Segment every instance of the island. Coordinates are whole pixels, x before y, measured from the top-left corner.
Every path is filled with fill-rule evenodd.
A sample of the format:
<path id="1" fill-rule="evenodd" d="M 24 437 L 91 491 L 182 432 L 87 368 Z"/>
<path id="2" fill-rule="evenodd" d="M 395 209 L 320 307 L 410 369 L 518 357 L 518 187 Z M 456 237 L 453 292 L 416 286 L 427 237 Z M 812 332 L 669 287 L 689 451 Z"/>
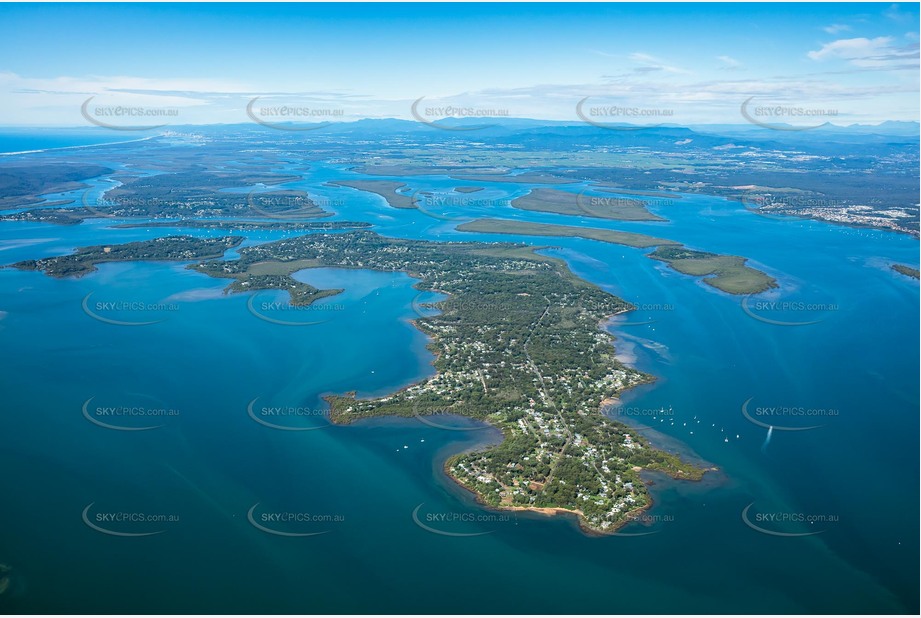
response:
<path id="1" fill-rule="evenodd" d="M 610 317 L 630 310 L 633 306 L 573 274 L 562 260 L 537 254 L 531 246 L 515 243 L 445 242 L 388 238 L 370 231 L 303 235 L 239 249 L 239 259 L 225 260 L 203 257 L 188 267 L 211 276 L 234 279 L 229 292 L 275 289 L 292 291 L 292 302 L 303 304 L 340 292 L 303 287 L 290 274 L 311 267 L 355 268 L 407 273 L 418 279 L 417 290 L 444 294 L 447 298 L 430 306 L 440 312 L 412 322 L 431 339 L 427 347 L 435 354 L 435 375 L 387 396 L 358 400 L 352 391 L 328 396 L 330 421 L 343 425 L 375 416 L 434 417 L 458 415 L 477 419 L 500 430 L 502 442 L 447 458 L 445 472 L 489 508 L 572 514 L 587 533 L 613 533 L 652 505 L 643 471 L 659 471 L 678 479 L 699 480 L 706 471 L 652 445 L 636 431 L 605 414 L 604 407 L 625 390 L 652 381 L 652 377 L 617 361 L 612 336 L 601 326 Z M 150 254 L 140 242 L 108 247 L 108 259 L 135 260 Z M 169 237 L 147 242 L 188 247 L 189 237 Z M 67 261 L 62 257 L 41 264 L 46 273 L 61 276 L 52 265 Z M 100 247 L 79 248 L 74 256 L 100 256 Z M 213 241 L 229 246 L 230 238 Z"/>
<path id="2" fill-rule="evenodd" d="M 298 270 L 317 267 L 323 265 L 315 258 L 283 262 L 271 260 L 249 264 L 243 271 L 233 269 L 209 270 L 208 275 L 221 278 L 230 278 L 235 280 L 225 289 L 225 293 L 242 292 L 261 290 L 282 290 L 289 292 L 289 303 L 293 306 L 308 306 L 314 302 L 323 298 L 340 294 L 343 289 L 329 289 L 321 290 L 309 284 L 295 280 L 289 275 Z"/>
<path id="3" fill-rule="evenodd" d="M 903 275 L 919 280 L 919 270 L 915 268 L 906 265 L 898 264 L 894 264 L 890 266 L 893 270 Z"/>
<path id="4" fill-rule="evenodd" d="M 36 270 L 57 278 L 78 277 L 94 272 L 97 264 L 108 262 L 135 261 L 183 261 L 221 257 L 225 251 L 239 245 L 244 239 L 239 236 L 229 236 L 205 239 L 188 236 L 171 236 L 142 241 L 138 241 L 115 245 L 99 245 L 80 248 L 72 254 L 17 262 L 11 266 L 21 270 Z"/>
<path id="5" fill-rule="evenodd" d="M 705 283 L 724 292 L 739 295 L 756 294 L 778 286 L 776 280 L 765 273 L 747 266 L 747 258 L 691 250 L 674 241 L 634 233 L 603 229 L 496 219 L 479 219 L 457 226 L 457 231 L 518 235 L 562 237 L 575 237 L 639 248 L 659 247 L 647 257 L 663 261 L 675 270 L 684 274 L 703 277 Z"/>
<path id="6" fill-rule="evenodd" d="M 639 200 L 609 196 L 586 195 L 585 192 L 577 193 L 548 188 L 535 188 L 525 195 L 512 200 L 511 205 L 515 208 L 532 211 L 617 220 L 642 221 L 666 221 L 662 218 L 648 211 L 643 201 Z"/>
<path id="7" fill-rule="evenodd" d="M 517 164 L 511 167 L 474 164 L 460 166 L 456 164 L 444 165 L 436 163 L 422 165 L 411 162 L 420 158 L 420 150 L 414 147 L 410 156 L 398 159 L 399 163 L 389 164 L 374 164 L 360 165 L 354 168 L 355 172 L 368 175 L 391 176 L 411 176 L 442 175 L 465 181 L 479 182 L 546 184 L 570 184 L 580 182 L 577 180 L 557 175 L 551 172 L 517 172 Z"/>
<path id="8" fill-rule="evenodd" d="M 86 219 L 101 216 L 84 207 L 58 208 L 47 206 L 40 208 L 35 208 L 5 215 L 0 215 L 0 220 L 50 223 L 60 225 L 76 225 L 81 223 Z M 69 201 L 55 203 L 58 205 L 69 204 Z"/>
<path id="9" fill-rule="evenodd" d="M 746 266 L 747 259 L 739 256 L 723 255 L 707 252 L 689 250 L 681 246 L 660 247 L 648 256 L 664 262 L 677 271 L 685 274 L 704 277 L 703 282 L 727 293 L 739 295 L 755 294 L 778 287 L 776 280 L 765 273 Z"/>
<path id="10" fill-rule="evenodd" d="M 343 186 L 376 194 L 384 198 L 391 207 L 399 209 L 413 209 L 417 207 L 411 196 L 397 193 L 397 190 L 407 185 L 401 182 L 377 180 L 339 180 L 327 183 L 334 186 Z"/>
<path id="11" fill-rule="evenodd" d="M 644 248 L 677 243 L 673 241 L 637 233 L 603 229 L 530 222 L 504 219 L 484 218 L 461 224 L 456 227 L 457 231 L 499 234 L 562 237 L 574 237 L 605 242 L 639 248 Z"/>
<path id="12" fill-rule="evenodd" d="M 371 227 L 372 223 L 355 221 L 308 221 L 304 222 L 292 221 L 231 220 L 211 219 L 194 219 L 188 220 L 145 222 L 124 223 L 109 226 L 116 229 L 129 228 L 169 228 L 174 227 L 204 229 L 224 229 L 241 231 L 262 230 L 286 230 L 290 231 L 313 230 L 335 230 L 365 228 Z"/>

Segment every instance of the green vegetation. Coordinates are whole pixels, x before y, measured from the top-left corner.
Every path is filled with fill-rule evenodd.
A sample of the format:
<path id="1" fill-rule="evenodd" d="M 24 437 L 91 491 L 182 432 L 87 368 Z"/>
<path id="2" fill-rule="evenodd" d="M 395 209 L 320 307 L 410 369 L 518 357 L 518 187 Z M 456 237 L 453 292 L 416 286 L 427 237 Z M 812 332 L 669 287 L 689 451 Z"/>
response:
<path id="1" fill-rule="evenodd" d="M 486 421 L 501 429 L 505 439 L 500 445 L 450 458 L 446 471 L 491 507 L 564 509 L 578 514 L 584 527 L 601 532 L 616 530 L 631 514 L 651 504 L 639 472 L 643 469 L 661 470 L 677 478 L 698 479 L 704 472 L 652 447 L 630 429 L 600 413 L 602 402 L 626 389 L 650 381 L 650 376 L 620 364 L 614 356 L 613 338 L 598 326 L 607 316 L 629 310 L 629 304 L 574 276 L 561 260 L 537 255 L 524 244 L 441 243 L 385 238 L 369 231 L 340 234 L 311 234 L 241 249 L 238 261 L 203 261 L 190 267 L 201 272 L 248 282 L 244 289 L 290 289 L 296 282 L 285 274 L 312 266 L 404 271 L 419 279 L 417 289 L 447 293 L 447 299 L 435 305 L 441 314 L 414 320 L 417 327 L 431 337 L 430 349 L 435 353 L 436 375 L 391 395 L 358 401 L 353 394 L 329 397 L 331 419 L 339 424 L 381 415 L 412 416 L 458 414 Z"/>
<path id="2" fill-rule="evenodd" d="M 588 195 L 547 188 L 536 188 L 526 195 L 512 200 L 511 205 L 523 210 L 554 213 L 558 214 L 618 220 L 628 220 L 663 221 L 666 220 L 649 212 L 642 201 L 617 197 Z"/>
<path id="3" fill-rule="evenodd" d="M 301 306 L 306 306 L 319 299 L 341 293 L 341 289 L 320 290 L 308 284 L 293 279 L 290 275 L 295 272 L 303 269 L 319 267 L 323 264 L 315 259 L 304 259 L 286 262 L 268 261 L 249 263 L 244 270 L 229 272 L 224 270 L 220 271 L 208 270 L 209 275 L 222 278 L 231 278 L 235 280 L 225 289 L 225 292 L 246 292 L 267 289 L 283 290 L 289 292 L 290 305 Z M 195 267 L 200 269 L 200 265 Z"/>
<path id="4" fill-rule="evenodd" d="M 205 229 L 225 229 L 238 231 L 259 230 L 288 230 L 292 231 L 309 230 L 334 230 L 372 227 L 370 223 L 353 221 L 312 221 L 308 222 L 288 221 L 253 221 L 204 219 L 206 220 L 190 220 L 145 222 L 118 224 L 110 227 L 117 228 L 166 228 L 175 227 Z"/>
<path id="5" fill-rule="evenodd" d="M 320 299 L 341 293 L 343 289 L 320 290 L 308 284 L 296 281 L 286 274 L 250 274 L 245 277 L 236 279 L 226 290 L 233 292 L 243 292 L 266 289 L 273 289 L 287 291 L 290 296 L 290 304 L 296 306 L 306 306 Z"/>
<path id="6" fill-rule="evenodd" d="M 97 204 L 83 204 L 96 214 L 91 216 L 162 218 L 195 218 L 236 216 L 243 217 L 290 217 L 300 219 L 333 216 L 311 201 L 306 192 L 290 190 L 260 191 L 245 192 L 245 188 L 257 185 L 274 185 L 300 179 L 296 177 L 254 172 L 230 172 L 214 173 L 197 170 L 184 170 L 176 172 L 126 179 L 124 183 L 105 192 Z M 226 189 L 237 189 L 232 192 Z"/>
<path id="7" fill-rule="evenodd" d="M 76 225 L 82 223 L 85 218 L 89 218 L 97 215 L 84 208 L 60 208 L 42 207 L 4 215 L 0 215 L 0 220 L 4 220 L 38 222 L 51 223 L 59 225 Z"/>
<path id="8" fill-rule="evenodd" d="M 690 250 L 673 241 L 632 233 L 601 229 L 496 219 L 480 219 L 457 226 L 458 231 L 538 236 L 577 237 L 640 248 L 659 246 L 657 250 L 651 253 L 649 257 L 663 261 L 682 274 L 706 277 L 703 281 L 712 286 L 730 294 L 755 294 L 777 286 L 776 280 L 768 275 L 745 265 L 747 258 L 723 255 Z"/>
<path id="9" fill-rule="evenodd" d="M 458 414 L 488 422 L 500 429 L 505 439 L 501 444 L 450 458 L 446 471 L 487 505 L 499 508 L 560 509 L 576 513 L 585 529 L 610 533 L 651 503 L 640 473 L 643 469 L 663 471 L 677 478 L 699 479 L 704 471 L 650 446 L 645 439 L 601 412 L 602 403 L 629 388 L 650 381 L 651 377 L 619 363 L 614 356 L 613 338 L 598 325 L 609 316 L 629 310 L 630 305 L 572 274 L 562 260 L 536 254 L 527 245 L 504 243 L 444 243 L 384 238 L 372 232 L 358 231 L 339 234 L 310 234 L 243 248 L 239 260 L 212 260 L 242 241 L 239 237 L 204 239 L 180 236 L 117 245 L 80 248 L 73 255 L 19 263 L 16 267 L 43 270 L 52 276 L 85 275 L 99 262 L 168 259 L 198 259 L 189 267 L 212 276 L 234 279 L 227 291 L 286 290 L 293 304 L 306 305 L 342 290 L 320 290 L 291 278 L 295 271 L 320 266 L 407 272 L 419 279 L 418 289 L 445 293 L 448 297 L 435 305 L 441 314 L 417 319 L 414 324 L 430 337 L 437 374 L 387 397 L 358 400 L 351 394 L 328 397 L 331 419 L 338 424 L 380 415 L 423 416 Z"/>
<path id="10" fill-rule="evenodd" d="M 684 274 L 706 277 L 704 282 L 727 293 L 736 294 L 753 294 L 762 292 L 777 286 L 776 280 L 764 273 L 746 266 L 746 257 L 730 256 L 690 250 L 683 247 L 660 247 L 648 257 L 666 262 L 671 267 Z"/>
<path id="11" fill-rule="evenodd" d="M 235 236 L 203 239 L 186 236 L 173 236 L 117 245 L 99 245 L 80 248 L 70 255 L 23 261 L 13 264 L 13 267 L 23 270 L 37 270 L 45 272 L 49 276 L 61 278 L 73 276 L 78 277 L 94 272 L 98 263 L 128 261 L 179 261 L 216 258 L 222 256 L 226 250 L 237 246 L 243 241 L 243 237 Z"/>
<path id="12" fill-rule="evenodd" d="M 897 272 L 915 279 L 919 279 L 919 270 L 915 268 L 906 265 L 898 264 L 894 264 L 890 267 Z"/>
<path id="13" fill-rule="evenodd" d="M 641 248 L 672 244 L 678 244 L 673 241 L 636 233 L 561 225 L 547 224 L 500 219 L 484 218 L 462 224 L 457 227 L 457 231 L 536 236 L 575 237 Z"/>
<path id="14" fill-rule="evenodd" d="M 400 194 L 395 191 L 407 185 L 404 183 L 392 181 L 362 180 L 341 180 L 329 183 L 333 185 L 349 187 L 363 191 L 374 193 L 384 198 L 391 207 L 401 209 L 412 209 L 416 208 L 411 196 Z"/>
<path id="15" fill-rule="evenodd" d="M 91 164 L 65 164 L 44 162 L 40 165 L 4 165 L 0 172 L 0 209 L 18 208 L 31 204 L 43 202 L 42 194 L 61 193 L 87 187 L 82 181 L 112 173 L 113 169 Z M 57 203 L 67 204 L 67 201 Z"/>
<path id="16" fill-rule="evenodd" d="M 434 163 L 427 165 L 419 165 L 411 162 L 412 157 L 400 158 L 396 164 L 377 164 L 360 166 L 354 170 L 363 174 L 389 176 L 446 175 L 461 180 L 477 182 L 502 182 L 540 184 L 567 184 L 579 181 L 547 173 L 532 173 L 510 174 L 518 165 L 498 167 L 487 165 L 489 158 L 497 155 L 493 150 L 485 153 L 477 153 L 478 157 L 483 157 L 487 161 L 466 166 Z M 419 151 L 414 149 L 414 156 L 418 161 Z M 552 158 L 553 153 L 545 153 Z"/>

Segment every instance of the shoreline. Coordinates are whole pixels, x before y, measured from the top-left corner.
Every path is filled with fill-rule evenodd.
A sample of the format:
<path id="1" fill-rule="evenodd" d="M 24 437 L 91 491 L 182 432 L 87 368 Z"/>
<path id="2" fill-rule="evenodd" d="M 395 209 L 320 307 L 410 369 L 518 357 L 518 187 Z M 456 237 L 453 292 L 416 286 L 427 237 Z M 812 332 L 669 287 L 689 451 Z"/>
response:
<path id="1" fill-rule="evenodd" d="M 48 148 L 24 151 L 6 152 L 0 152 L 0 156 L 10 156 L 43 153 L 64 150 L 91 148 L 102 146 L 120 145 L 121 144 L 141 142 L 163 136 L 161 135 L 155 135 L 142 138 L 121 141 L 79 145 Z"/>
<path id="2" fill-rule="evenodd" d="M 504 505 L 494 506 L 486 503 L 482 500 L 481 495 L 450 473 L 449 466 L 452 459 L 468 451 L 462 451 L 447 458 L 442 467 L 443 474 L 458 487 L 473 497 L 476 504 L 485 510 L 498 513 L 504 512 L 526 512 L 535 513 L 549 518 L 558 516 L 574 518 L 577 526 L 582 533 L 588 536 L 599 537 L 614 535 L 622 528 L 631 523 L 635 523 L 637 516 L 652 508 L 654 501 L 647 491 L 648 502 L 646 505 L 626 512 L 624 520 L 606 529 L 598 529 L 588 526 L 583 512 L 579 510 L 568 509 L 563 507 L 543 507 Z M 649 482 L 644 483 L 649 486 Z"/>
<path id="3" fill-rule="evenodd" d="M 613 535 L 626 525 L 636 522 L 638 516 L 652 508 L 656 503 L 649 488 L 655 484 L 651 481 L 643 478 L 643 485 L 647 488 L 645 505 L 626 512 L 623 520 L 605 529 L 594 528 L 589 525 L 582 511 L 563 507 L 542 507 L 507 505 L 494 506 L 485 502 L 480 494 L 451 473 L 450 466 L 457 457 L 483 448 L 500 444 L 508 439 L 506 432 L 500 427 L 484 419 L 464 417 L 483 424 L 501 434 L 501 440 L 497 443 L 476 444 L 469 448 L 449 455 L 441 466 L 442 474 L 456 486 L 471 496 L 476 504 L 487 511 L 532 512 L 546 517 L 571 516 L 582 533 L 588 536 L 600 537 Z M 378 418 L 414 418 L 414 415 L 401 415 L 395 414 L 350 418 L 333 415 L 332 399 L 346 397 L 357 399 L 355 390 L 340 394 L 326 394 L 321 397 L 330 407 L 329 421 L 334 425 L 347 426 L 360 421 Z M 700 481 L 708 471 L 716 471 L 716 467 L 702 467 L 699 479 L 683 476 L 668 471 L 634 466 L 633 470 L 638 473 L 658 472 L 676 481 Z M 636 310 L 631 302 L 629 307 L 608 315 L 599 320 L 597 326 L 600 332 L 606 333 L 612 338 L 611 347 L 616 351 L 614 343 L 617 337 L 602 326 L 614 317 Z M 598 411 L 608 422 L 618 423 L 605 413 L 606 409 L 621 400 L 616 394 L 600 400 Z M 624 391 L 655 382 L 657 377 L 642 371 L 625 362 L 620 364 L 631 369 L 645 377 L 642 381 L 627 387 Z M 432 368 L 441 354 L 435 348 L 436 339 L 432 338 L 425 346 L 435 357 L 432 362 Z M 647 436 L 641 436 L 649 443 L 649 447 L 668 453 L 671 451 L 655 446 Z M 395 390 L 392 394 L 404 391 L 418 383 L 414 382 Z M 430 336 L 415 324 L 419 317 L 408 321 L 428 338 Z M 425 291 L 451 296 L 446 292 L 434 289 Z M 636 428 L 627 423 L 620 423 L 629 428 Z"/>

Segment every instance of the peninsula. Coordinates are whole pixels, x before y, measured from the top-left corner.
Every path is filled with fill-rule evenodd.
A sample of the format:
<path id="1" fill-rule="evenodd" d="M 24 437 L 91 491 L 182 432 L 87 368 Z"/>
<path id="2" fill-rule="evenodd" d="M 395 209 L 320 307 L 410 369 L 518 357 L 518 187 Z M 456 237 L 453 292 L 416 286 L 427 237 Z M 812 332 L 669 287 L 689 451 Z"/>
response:
<path id="1" fill-rule="evenodd" d="M 574 513 L 585 531 L 612 533 L 652 504 L 640 472 L 653 469 L 680 479 L 699 480 L 705 471 L 652 446 L 633 430 L 603 413 L 603 404 L 625 390 L 654 379 L 616 360 L 612 336 L 600 327 L 607 318 L 632 309 L 628 303 L 575 276 L 562 260 L 537 254 L 528 245 L 509 243 L 454 243 L 386 238 L 368 230 L 343 233 L 315 233 L 242 248 L 234 261 L 205 258 L 239 242 L 235 236 L 208 241 L 173 236 L 147 242 L 182 249 L 183 260 L 193 251 L 204 257 L 188 267 L 211 276 L 235 279 L 229 291 L 290 290 L 293 303 L 306 304 L 340 291 L 305 289 L 289 275 L 308 267 L 334 267 L 406 272 L 419 280 L 415 288 L 448 296 L 434 305 L 441 313 L 416 319 L 413 324 L 430 337 L 429 349 L 436 355 L 434 376 L 384 397 L 357 400 L 352 392 L 328 396 L 331 422 L 343 424 L 375 416 L 429 417 L 460 414 L 498 427 L 504 438 L 500 444 L 453 456 L 444 464 L 446 473 L 491 508 Z M 172 251 L 153 252 L 143 242 L 79 250 L 72 256 L 35 261 L 33 266 L 58 277 L 70 257 L 90 265 L 101 259 L 129 261 L 176 254 Z"/>
<path id="2" fill-rule="evenodd" d="M 179 261 L 214 258 L 222 256 L 226 250 L 236 247 L 243 241 L 243 237 L 231 236 L 203 239 L 186 236 L 171 236 L 115 245 L 99 245 L 79 248 L 72 254 L 17 262 L 11 266 L 23 270 L 40 270 L 50 276 L 60 278 L 73 276 L 78 277 L 97 271 L 96 265 L 100 263 L 128 261 Z"/>

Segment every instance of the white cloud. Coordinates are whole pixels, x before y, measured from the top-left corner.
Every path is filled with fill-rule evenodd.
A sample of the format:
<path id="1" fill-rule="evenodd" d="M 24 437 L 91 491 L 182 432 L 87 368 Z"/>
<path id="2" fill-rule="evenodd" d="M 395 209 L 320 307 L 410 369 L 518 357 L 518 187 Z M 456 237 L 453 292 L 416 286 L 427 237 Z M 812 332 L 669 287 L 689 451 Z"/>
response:
<path id="1" fill-rule="evenodd" d="M 727 55 L 721 55 L 716 58 L 721 61 L 723 64 L 722 68 L 726 70 L 736 70 L 742 68 L 742 63 L 734 58 Z"/>
<path id="2" fill-rule="evenodd" d="M 898 4 L 891 4 L 882 14 L 887 18 L 896 21 L 901 21 L 909 18 L 909 16 L 901 12 L 900 8 Z"/>
<path id="3" fill-rule="evenodd" d="M 851 30 L 851 27 L 845 24 L 832 24 L 823 28 L 823 30 L 827 33 L 834 35 L 840 34 L 842 32 L 846 32 Z"/>
<path id="4" fill-rule="evenodd" d="M 882 69 L 893 68 L 904 68 L 918 65 L 918 45 L 914 44 L 902 46 L 894 46 L 892 37 L 877 37 L 872 39 L 861 37 L 859 38 L 841 39 L 825 44 L 818 50 L 808 52 L 807 55 L 810 59 L 818 61 L 835 60 L 843 60 L 857 67 Z"/>
<path id="5" fill-rule="evenodd" d="M 808 55 L 817 62 L 833 61 L 841 64 L 821 73 L 766 77 L 753 74 L 754 70 L 726 72 L 743 65 L 731 56 L 715 56 L 724 71 L 711 71 L 711 79 L 702 79 L 657 57 L 640 52 L 618 58 L 635 63 L 637 69 L 596 82 L 584 80 L 506 87 L 499 86 L 432 93 L 426 104 L 508 110 L 509 116 L 575 121 L 576 104 L 589 96 L 588 105 L 614 105 L 675 110 L 674 123 L 742 122 L 738 107 L 753 95 L 758 104 L 784 104 L 841 110 L 838 122 L 917 118 L 917 79 L 896 79 L 868 83 L 838 76 L 878 71 L 880 63 L 905 62 L 905 58 L 917 57 L 917 44 L 897 47 L 889 37 L 873 39 L 849 39 L 830 43 Z M 31 78 L 0 71 L 0 117 L 8 125 L 87 125 L 79 107 L 89 96 L 97 96 L 95 104 L 120 103 L 181 108 L 178 124 L 250 122 L 244 110 L 250 98 L 260 95 L 283 104 L 296 100 L 329 101 L 309 107 L 343 109 L 344 119 L 392 117 L 410 119 L 410 106 L 415 98 L 401 92 L 383 99 L 378 93 L 314 92 L 291 93 L 280 82 L 262 92 L 250 85 L 217 80 L 157 79 L 134 77 L 73 77 Z M 742 76 L 746 79 L 723 79 L 718 76 Z"/>
<path id="6" fill-rule="evenodd" d="M 46 124 L 85 125 L 87 120 L 81 115 L 81 106 L 92 96 L 94 107 L 107 105 L 179 109 L 174 124 L 247 122 L 246 105 L 255 96 L 278 100 L 282 104 L 298 102 L 307 103 L 310 107 L 343 109 L 347 118 L 373 116 L 385 105 L 372 101 L 363 106 L 356 95 L 339 92 L 297 92 L 275 89 L 260 89 L 250 84 L 218 79 L 167 79 L 130 76 L 60 76 L 48 78 L 25 77 L 8 71 L 0 71 L 0 116 L 6 124 L 42 125 Z"/>
<path id="7" fill-rule="evenodd" d="M 647 73 L 660 71 L 677 74 L 688 74 L 688 71 L 669 64 L 665 61 L 649 54 L 641 52 L 636 52 L 629 54 L 628 59 L 641 65 L 633 70 L 638 73 Z"/>

